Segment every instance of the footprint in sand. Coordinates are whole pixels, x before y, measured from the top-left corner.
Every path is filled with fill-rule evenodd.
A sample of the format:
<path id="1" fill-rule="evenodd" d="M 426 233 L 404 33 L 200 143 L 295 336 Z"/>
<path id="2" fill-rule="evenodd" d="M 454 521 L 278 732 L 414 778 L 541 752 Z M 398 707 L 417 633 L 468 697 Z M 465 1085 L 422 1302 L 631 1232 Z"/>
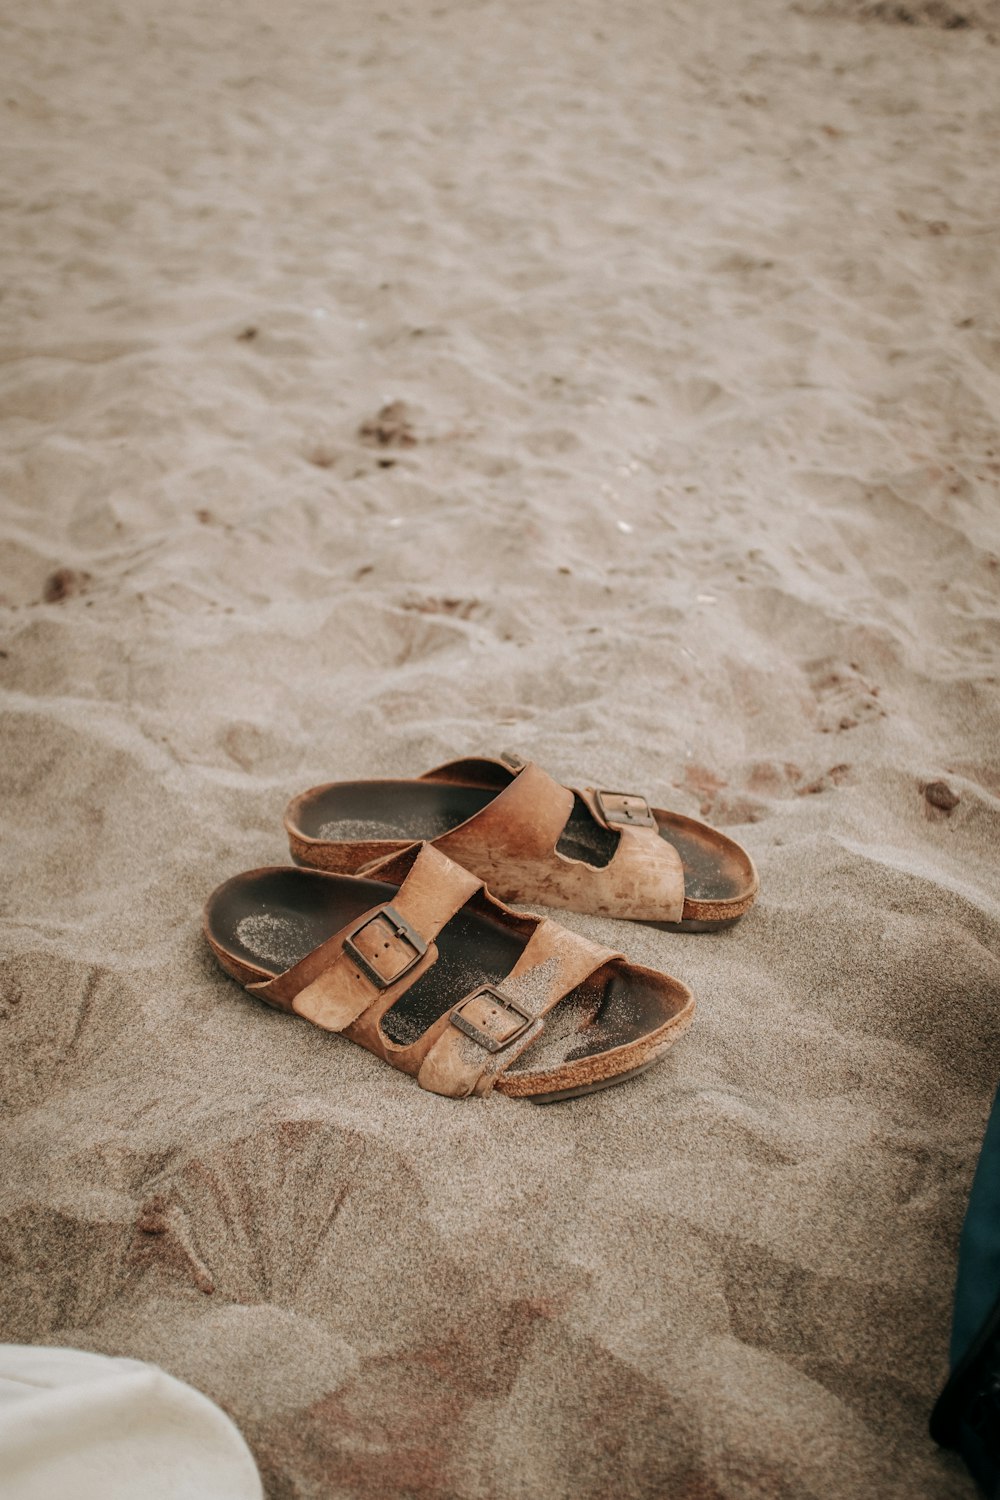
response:
<path id="1" fill-rule="evenodd" d="M 885 717 L 886 711 L 879 700 L 880 688 L 864 679 L 856 662 L 846 663 L 834 657 L 824 657 L 808 663 L 806 669 L 810 689 L 816 703 L 818 727 L 821 733 L 841 732 L 857 728 L 861 723 Z"/>
<path id="2" fill-rule="evenodd" d="M 758 759 L 738 772 L 732 785 L 711 770 L 693 762 L 685 766 L 683 779 L 673 784 L 699 798 L 699 815 L 722 827 L 763 821 L 773 810 L 773 802 L 793 796 L 798 797 L 824 793 L 842 785 L 852 768 L 846 762 L 832 767 L 818 776 L 811 776 L 794 763 Z"/>
<path id="3" fill-rule="evenodd" d="M 245 772 L 252 773 L 273 769 L 280 764 L 288 746 L 281 736 L 264 727 L 245 721 L 235 721 L 219 732 L 218 741 L 223 751 Z"/>

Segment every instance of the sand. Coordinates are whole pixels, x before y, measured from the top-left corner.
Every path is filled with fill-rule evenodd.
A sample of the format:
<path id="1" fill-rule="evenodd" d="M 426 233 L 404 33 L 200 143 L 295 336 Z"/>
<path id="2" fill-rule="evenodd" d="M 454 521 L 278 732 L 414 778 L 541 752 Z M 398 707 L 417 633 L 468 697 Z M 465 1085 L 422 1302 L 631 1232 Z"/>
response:
<path id="1" fill-rule="evenodd" d="M 998 1069 L 1000 758 L 998 6 L 560 0 L 399 4 L 35 4 L 4 22 L 0 316 L 3 898 L 0 1336 L 150 1359 L 220 1402 L 249 1439 L 271 1497 L 440 1500 L 968 1497 L 971 1482 L 926 1436 L 926 1415 L 944 1376 L 960 1221 Z M 515 749 L 560 777 L 630 789 L 726 828 L 753 852 L 763 879 L 759 905 L 731 932 L 703 937 L 569 915 L 570 926 L 692 984 L 701 1004 L 695 1027 L 654 1071 L 607 1093 L 545 1109 L 502 1098 L 460 1104 L 429 1095 L 355 1046 L 258 1006 L 216 968 L 199 935 L 202 900 L 228 874 L 287 858 L 280 814 L 294 791 L 336 777 L 414 774 L 453 755 Z"/>

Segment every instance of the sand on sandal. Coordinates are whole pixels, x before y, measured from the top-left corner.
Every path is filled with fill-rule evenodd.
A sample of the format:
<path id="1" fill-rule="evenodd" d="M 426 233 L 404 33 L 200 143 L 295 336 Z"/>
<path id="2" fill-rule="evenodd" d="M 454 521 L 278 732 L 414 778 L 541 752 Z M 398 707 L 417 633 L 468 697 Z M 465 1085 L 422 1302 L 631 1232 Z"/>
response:
<path id="1" fill-rule="evenodd" d="M 0 1336 L 151 1359 L 222 1404 L 248 1437 L 270 1497 L 433 1500 L 969 1497 L 972 1483 L 926 1436 L 926 1415 L 944 1376 L 958 1229 L 998 1069 L 1000 732 L 1000 363 L 995 0 L 965 6 L 575 0 L 362 4 L 35 4 L 3 21 L 3 232 L 0 325 L 3 886 Z M 198 932 L 204 896 L 230 873 L 286 859 L 281 813 L 292 792 L 334 777 L 414 774 L 451 756 L 512 747 L 566 779 L 627 788 L 732 831 L 760 864 L 760 904 L 732 931 L 704 938 L 570 915 L 573 927 L 695 987 L 697 1024 L 660 1066 L 620 1088 L 560 1106 L 442 1101 L 351 1045 L 257 1005 L 215 966 Z"/>

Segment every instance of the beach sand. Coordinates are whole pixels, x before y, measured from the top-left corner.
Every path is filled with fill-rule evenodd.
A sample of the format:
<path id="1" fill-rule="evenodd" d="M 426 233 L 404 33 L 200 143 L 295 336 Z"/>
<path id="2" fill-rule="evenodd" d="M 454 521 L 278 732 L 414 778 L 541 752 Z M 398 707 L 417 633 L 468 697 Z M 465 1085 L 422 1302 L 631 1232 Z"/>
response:
<path id="1" fill-rule="evenodd" d="M 150 1359 L 220 1402 L 248 1437 L 272 1500 L 548 1500 L 971 1497 L 964 1467 L 927 1438 L 926 1417 L 944 1376 L 959 1228 L 998 1069 L 1000 760 L 1000 187 L 997 174 L 1000 7 L 577 0 L 422 3 L 60 4 L 8 7 L 3 48 L 0 325 L 3 886 L 0 1336 Z M 287 859 L 281 816 L 289 795 L 321 780 L 416 773 L 452 756 L 510 747 L 562 778 L 631 789 L 732 831 L 760 865 L 760 903 L 733 930 L 707 937 L 571 915 L 569 926 L 695 987 L 696 1025 L 656 1069 L 621 1087 L 559 1106 L 441 1100 L 349 1043 L 259 1006 L 217 968 L 199 935 L 202 901 L 230 873 Z"/>

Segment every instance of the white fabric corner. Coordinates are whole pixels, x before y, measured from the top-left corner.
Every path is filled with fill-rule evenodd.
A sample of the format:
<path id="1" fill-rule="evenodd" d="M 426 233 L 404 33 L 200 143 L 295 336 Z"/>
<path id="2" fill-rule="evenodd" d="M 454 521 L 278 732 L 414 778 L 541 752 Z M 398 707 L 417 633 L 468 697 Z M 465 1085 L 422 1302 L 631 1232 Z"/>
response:
<path id="1" fill-rule="evenodd" d="M 262 1500 L 262 1487 L 253 1457 L 235 1424 L 208 1398 L 149 1363 L 61 1348 L 0 1344 L 0 1492 L 5 1500 L 51 1500 L 59 1495 L 85 1500 Z"/>

